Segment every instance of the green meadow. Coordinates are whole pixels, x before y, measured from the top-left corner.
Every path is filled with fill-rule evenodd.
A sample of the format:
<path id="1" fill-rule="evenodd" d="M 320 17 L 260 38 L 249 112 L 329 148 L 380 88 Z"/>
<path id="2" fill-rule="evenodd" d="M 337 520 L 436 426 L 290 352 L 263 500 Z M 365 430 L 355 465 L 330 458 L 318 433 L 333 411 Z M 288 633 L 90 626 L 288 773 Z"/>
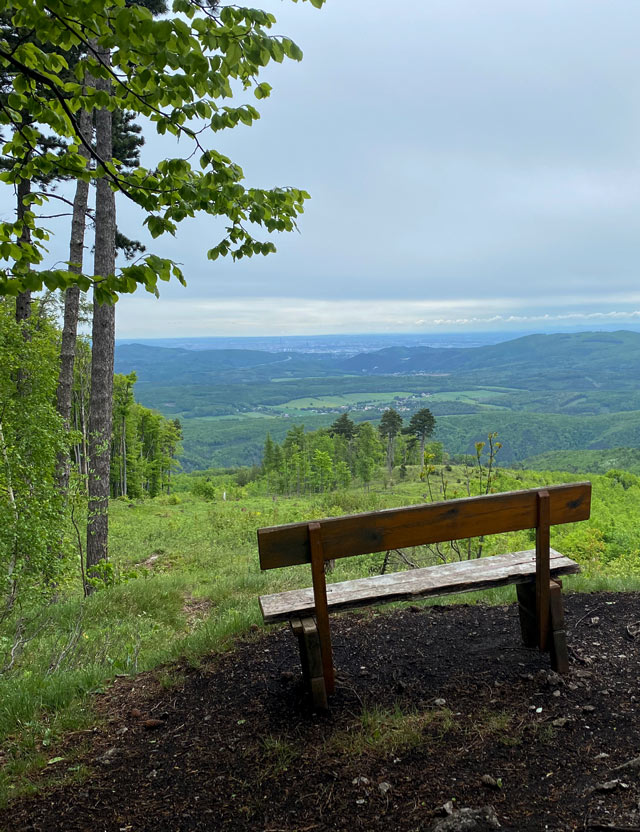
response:
<path id="1" fill-rule="evenodd" d="M 125 499 L 113 500 L 110 523 L 110 547 L 114 569 L 110 585 L 84 600 L 74 573 L 60 587 L 58 601 L 43 608 L 20 608 L 0 623 L 0 728 L 4 763 L 0 780 L 1 801 L 33 788 L 34 777 L 54 758 L 51 750 L 62 735 L 95 723 L 90 693 L 102 690 L 117 675 L 152 670 L 166 683 L 171 684 L 171 663 L 181 660 L 196 664 L 211 653 L 231 648 L 234 638 L 263 626 L 257 601 L 258 595 L 310 585 L 308 566 L 261 573 L 258 562 L 255 530 L 259 527 L 422 502 L 438 497 L 444 481 L 449 496 L 466 494 L 468 472 L 462 467 L 442 466 L 424 483 L 411 468 L 406 479 L 391 485 L 376 481 L 367 493 L 361 488 L 302 497 L 273 497 L 265 493 L 262 479 L 241 487 L 229 472 L 212 472 L 207 500 L 197 496 L 191 490 L 198 477 L 178 476 L 174 494 L 133 502 Z M 581 562 L 583 574 L 565 581 L 568 591 L 640 589 L 640 477 L 617 471 L 592 477 L 594 488 L 592 518 L 588 522 L 553 529 L 552 546 Z M 500 491 L 580 479 L 575 474 L 500 470 L 494 485 Z M 379 572 L 384 553 L 339 560 L 329 579 L 337 581 Z M 484 555 L 533 546 L 532 532 L 496 536 L 485 542 Z M 444 599 L 444 603 L 512 601 L 513 587 L 501 590 Z M 428 549 L 412 553 L 423 565 L 432 562 Z"/>

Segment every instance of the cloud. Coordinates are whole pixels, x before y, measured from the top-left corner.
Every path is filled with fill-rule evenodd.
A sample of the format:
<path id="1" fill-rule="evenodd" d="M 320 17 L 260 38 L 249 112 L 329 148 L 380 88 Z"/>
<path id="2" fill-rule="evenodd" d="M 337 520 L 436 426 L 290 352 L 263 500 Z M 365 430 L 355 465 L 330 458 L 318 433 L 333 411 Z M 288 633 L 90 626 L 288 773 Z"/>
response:
<path id="1" fill-rule="evenodd" d="M 581 324 L 591 326 L 613 323 L 633 323 L 640 319 L 640 298 L 636 299 L 637 306 L 600 311 L 584 304 L 555 313 L 545 312 L 543 307 L 524 306 L 512 298 L 437 301 L 399 300 L 380 302 L 372 300 L 310 300 L 306 298 L 233 298 L 221 300 L 192 300 L 185 298 L 164 303 L 149 297 L 140 296 L 119 300 L 116 313 L 118 338 L 142 338 L 169 337 L 168 333 L 181 333 L 195 337 L 216 336 L 249 336 L 256 335 L 411 332 L 463 327 L 482 329 L 530 328 L 539 326 L 547 330 L 555 325 Z"/>
<path id="2" fill-rule="evenodd" d="M 612 303 L 625 310 L 640 279 L 640 51 L 637 47 L 640 7 L 636 0 L 484 0 L 411 0 L 374 9 L 368 0 L 328 3 L 319 12 L 309 5 L 262 0 L 279 19 L 275 31 L 290 34 L 306 52 L 302 64 L 288 62 L 266 69 L 273 96 L 260 104 L 262 119 L 251 129 L 241 127 L 212 136 L 211 142 L 243 167 L 249 186 L 297 185 L 313 194 L 299 223 L 301 232 L 277 237 L 278 254 L 235 263 L 206 260 L 206 251 L 224 232 L 224 222 L 201 218 L 184 222 L 176 236 L 150 241 L 140 229 L 137 209 L 119 199 L 120 225 L 156 252 L 182 263 L 189 287 L 163 286 L 161 303 L 122 300 L 122 327 L 180 335 L 222 326 L 244 332 L 330 331 L 335 327 L 353 328 L 422 327 L 438 321 L 474 321 L 478 315 L 522 315 L 524 307 L 552 316 L 579 313 L 590 304 L 608 315 Z M 146 129 L 148 160 L 184 151 L 153 135 Z M 65 235 L 52 245 L 51 261 L 66 258 Z M 13 197 L 8 193 L 1 209 L 11 213 Z M 145 308 L 143 316 L 126 311 Z"/>

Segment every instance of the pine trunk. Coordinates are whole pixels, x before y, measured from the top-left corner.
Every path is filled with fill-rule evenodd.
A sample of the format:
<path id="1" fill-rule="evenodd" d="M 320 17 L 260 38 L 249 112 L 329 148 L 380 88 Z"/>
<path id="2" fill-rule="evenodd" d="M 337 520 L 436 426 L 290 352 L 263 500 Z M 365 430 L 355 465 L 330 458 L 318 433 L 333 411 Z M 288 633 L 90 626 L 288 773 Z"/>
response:
<path id="1" fill-rule="evenodd" d="M 70 424 L 72 401 L 72 394 L 79 308 L 80 290 L 76 285 L 67 289 L 65 293 L 64 316 L 57 395 L 57 408 L 66 426 Z M 69 253 L 69 270 L 77 274 L 82 274 L 87 209 L 88 205 L 89 183 L 78 179 L 74 198 Z M 68 488 L 70 469 L 70 461 L 67 453 L 58 457 L 57 480 L 59 492 L 65 493 Z M 79 117 L 80 130 L 88 142 L 90 142 L 92 129 L 90 113 L 82 111 Z M 78 152 L 89 160 L 89 151 L 82 143 Z"/>
<path id="2" fill-rule="evenodd" d="M 99 304 L 94 297 L 92 339 L 91 381 L 89 412 L 89 511 L 87 529 L 86 571 L 88 576 L 96 575 L 96 565 L 108 559 L 108 514 L 110 479 L 110 447 L 111 443 L 115 326 L 115 306 L 110 303 Z M 109 185 L 108 179 L 104 176 L 97 180 L 96 195 L 96 224 L 94 274 L 97 280 L 115 273 L 115 237 L 116 233 L 115 196 Z M 99 157 L 108 163 L 112 157 L 112 116 L 109 110 L 103 109 L 96 112 L 96 149 Z M 110 91 L 110 82 L 99 78 L 95 88 Z M 98 57 L 106 64 L 110 61 L 109 51 L 97 50 Z"/>

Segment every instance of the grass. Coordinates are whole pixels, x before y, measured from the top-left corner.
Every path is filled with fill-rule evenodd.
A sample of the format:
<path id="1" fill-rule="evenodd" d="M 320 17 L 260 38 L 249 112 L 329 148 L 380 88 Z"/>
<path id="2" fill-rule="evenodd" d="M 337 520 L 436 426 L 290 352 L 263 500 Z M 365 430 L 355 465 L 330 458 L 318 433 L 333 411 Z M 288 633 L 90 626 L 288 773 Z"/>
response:
<path id="1" fill-rule="evenodd" d="M 181 683 L 169 666 L 182 659 L 197 665 L 205 655 L 229 648 L 234 637 L 262 624 L 257 599 L 259 595 L 311 585 L 308 566 L 260 572 L 255 532 L 258 527 L 419 502 L 426 498 L 426 484 L 412 480 L 387 489 L 381 484 L 369 493 L 358 490 L 301 498 L 271 498 L 238 490 L 239 500 L 203 501 L 188 493 L 139 502 L 113 500 L 110 521 L 110 545 L 117 583 L 83 600 L 76 582 L 62 588 L 59 602 L 40 608 L 22 608 L 0 629 L 0 667 L 5 666 L 20 632 L 24 641 L 10 670 L 0 674 L 0 737 L 4 766 L 0 784 L 0 803 L 30 787 L 32 775 L 45 767 L 61 737 L 95 722 L 87 694 L 102 688 L 117 675 L 157 669 L 162 686 Z M 635 489 L 624 490 L 604 477 L 595 479 L 593 520 L 575 529 L 556 530 L 551 544 L 584 562 L 586 573 L 566 579 L 565 589 L 582 592 L 640 590 L 640 558 L 632 553 L 640 551 Z M 434 721 L 433 711 L 422 715 L 370 711 L 343 742 L 357 754 L 373 746 L 410 743 Z M 381 554 L 340 559 L 328 580 L 343 581 L 379 571 Z M 508 603 L 514 600 L 513 586 L 501 589 L 428 600 L 421 603 Z M 487 552 L 532 547 L 531 535 L 527 532 L 486 540 Z M 501 472 L 501 488 L 521 488 L 552 480 L 549 475 Z M 285 765 L 288 752 L 275 744 L 269 751 L 272 766 Z M 463 476 L 455 469 L 447 474 L 453 484 Z M 624 547 L 625 559 L 617 558 L 615 546 Z"/>
<path id="2" fill-rule="evenodd" d="M 335 733 L 327 740 L 326 750 L 343 754 L 353 757 L 360 757 L 368 755 L 396 754 L 422 745 L 425 739 L 425 733 L 429 731 L 431 741 L 439 735 L 455 729 L 456 725 L 451 711 L 445 708 L 422 711 L 404 711 L 398 705 L 394 709 L 364 708 L 358 722 L 351 728 Z"/>
<path id="3" fill-rule="evenodd" d="M 272 736 L 266 736 L 262 743 L 264 751 L 263 766 L 263 775 L 264 779 L 280 776 L 290 768 L 302 755 L 302 750 L 288 740 Z"/>

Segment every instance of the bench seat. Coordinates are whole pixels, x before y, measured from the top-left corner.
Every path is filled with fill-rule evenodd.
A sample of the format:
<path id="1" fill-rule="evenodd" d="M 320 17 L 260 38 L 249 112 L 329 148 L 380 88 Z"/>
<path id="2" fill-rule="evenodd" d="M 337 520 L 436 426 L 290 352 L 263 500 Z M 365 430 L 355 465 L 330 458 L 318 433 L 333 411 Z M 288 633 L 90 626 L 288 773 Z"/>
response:
<path id="1" fill-rule="evenodd" d="M 459 593 L 533 581 L 536 574 L 536 551 L 532 549 L 507 554 L 445 564 L 335 583 L 327 583 L 327 604 L 330 612 L 344 611 L 361 607 Z M 260 605 L 265 623 L 270 624 L 289 620 L 293 617 L 314 616 L 315 603 L 313 587 L 288 591 L 259 597 Z M 579 572 L 579 564 L 550 548 L 550 574 L 552 578 Z"/>

